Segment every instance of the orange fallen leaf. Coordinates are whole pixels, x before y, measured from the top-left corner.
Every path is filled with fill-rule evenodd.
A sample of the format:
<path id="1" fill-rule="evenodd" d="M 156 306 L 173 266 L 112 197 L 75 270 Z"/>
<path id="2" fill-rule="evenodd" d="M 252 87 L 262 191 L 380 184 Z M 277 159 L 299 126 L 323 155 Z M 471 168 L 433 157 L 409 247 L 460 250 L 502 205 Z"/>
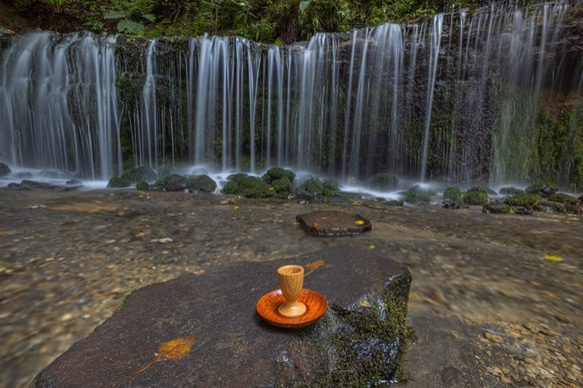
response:
<path id="1" fill-rule="evenodd" d="M 320 259 L 310 263 L 306 264 L 306 267 L 312 270 L 312 271 L 316 269 L 321 267 L 326 268 L 328 268 L 332 266 L 331 264 L 325 264 L 324 260 Z"/>
<path id="2" fill-rule="evenodd" d="M 312 225 L 315 227 L 319 227 L 319 224 L 316 222 L 315 221 Z"/>
<path id="3" fill-rule="evenodd" d="M 151 362 L 143 368 L 133 374 L 134 376 L 142 372 L 147 369 L 151 366 L 158 361 L 162 360 L 173 359 L 178 359 L 184 357 L 190 350 L 194 342 L 195 338 L 194 336 L 188 336 L 190 337 L 177 338 L 161 344 L 159 345 L 158 350 Z"/>

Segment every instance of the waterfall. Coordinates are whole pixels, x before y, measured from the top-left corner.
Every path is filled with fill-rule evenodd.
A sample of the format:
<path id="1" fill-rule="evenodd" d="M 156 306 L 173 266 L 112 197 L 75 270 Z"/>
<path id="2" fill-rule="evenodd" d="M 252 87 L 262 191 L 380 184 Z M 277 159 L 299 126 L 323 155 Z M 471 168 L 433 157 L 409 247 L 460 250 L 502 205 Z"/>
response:
<path id="1" fill-rule="evenodd" d="M 421 175 L 420 179 L 423 183 L 425 179 L 430 129 L 432 118 L 432 111 L 438 61 L 443 25 L 443 15 L 438 15 L 433 22 L 432 33 L 430 36 L 430 45 L 428 78 L 426 111 L 424 129 L 423 152 L 421 167 Z"/>
<path id="2" fill-rule="evenodd" d="M 265 46 L 236 37 L 160 38 L 151 40 L 121 37 L 99 37 L 86 33 L 61 35 L 45 32 L 16 37 L 0 37 L 0 158 L 11 165 L 40 169 L 56 169 L 90 179 L 106 179 L 131 166 L 146 165 L 153 167 L 205 165 L 207 169 L 258 172 L 277 165 L 341 179 L 365 180 L 375 173 L 391 173 L 416 180 L 493 184 L 526 181 L 544 173 L 568 184 L 582 170 L 576 148 L 565 145 L 556 166 L 545 169 L 540 154 L 541 135 L 535 126 L 559 100 L 580 106 L 583 92 L 582 52 L 570 42 L 577 21 L 569 14 L 573 7 L 566 2 L 528 7 L 493 4 L 470 15 L 465 12 L 437 15 L 409 25 L 386 24 L 342 34 L 317 34 L 308 41 L 287 47 Z M 581 135 L 576 118 L 571 119 L 564 142 L 576 142 Z"/>
<path id="3" fill-rule="evenodd" d="M 114 37 L 98 38 L 91 35 L 79 34 L 62 37 L 46 33 L 34 33 L 14 39 L 13 44 L 2 53 L 0 73 L 0 121 L 2 125 L 0 131 L 0 148 L 1 158 L 16 166 L 45 169 L 58 169 L 72 174 L 81 173 L 91 179 L 105 179 L 122 170 L 114 171 L 113 166 L 120 161 L 121 155 L 118 148 L 119 140 L 120 119 L 117 107 L 116 81 L 114 62 Z"/>

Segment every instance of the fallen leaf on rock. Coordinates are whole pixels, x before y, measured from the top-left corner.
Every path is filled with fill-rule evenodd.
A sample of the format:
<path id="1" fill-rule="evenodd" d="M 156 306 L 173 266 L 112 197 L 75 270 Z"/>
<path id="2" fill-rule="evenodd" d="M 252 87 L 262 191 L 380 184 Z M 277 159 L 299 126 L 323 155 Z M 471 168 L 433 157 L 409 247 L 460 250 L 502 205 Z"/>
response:
<path id="1" fill-rule="evenodd" d="M 158 361 L 162 360 L 175 359 L 179 359 L 185 356 L 190 350 L 194 342 L 195 338 L 194 336 L 188 336 L 190 337 L 177 338 L 161 344 L 159 345 L 158 350 L 151 362 L 143 368 L 133 374 L 134 376 L 142 372 L 151 366 Z"/>
<path id="2" fill-rule="evenodd" d="M 560 262 L 558 261 L 563 261 L 563 259 L 561 257 L 553 255 L 546 255 L 543 257 L 547 260 L 554 261 Z"/>
<path id="3" fill-rule="evenodd" d="M 203 269 L 199 270 L 192 272 L 195 274 L 193 275 L 199 276 L 204 274 L 205 272 L 205 270 Z"/>
<path id="4" fill-rule="evenodd" d="M 320 259 L 310 263 L 306 264 L 306 267 L 312 270 L 323 267 L 324 268 L 328 268 L 332 266 L 331 264 L 325 264 L 324 260 Z"/>
<path id="5" fill-rule="evenodd" d="M 363 225 L 365 222 L 362 220 L 358 220 L 354 222 L 355 224 L 359 225 Z"/>
<path id="6" fill-rule="evenodd" d="M 360 303 L 360 306 L 367 308 L 371 308 L 371 303 L 366 300 L 362 300 Z"/>
<path id="7" fill-rule="evenodd" d="M 312 224 L 314 227 L 319 227 L 319 223 L 315 222 Z"/>

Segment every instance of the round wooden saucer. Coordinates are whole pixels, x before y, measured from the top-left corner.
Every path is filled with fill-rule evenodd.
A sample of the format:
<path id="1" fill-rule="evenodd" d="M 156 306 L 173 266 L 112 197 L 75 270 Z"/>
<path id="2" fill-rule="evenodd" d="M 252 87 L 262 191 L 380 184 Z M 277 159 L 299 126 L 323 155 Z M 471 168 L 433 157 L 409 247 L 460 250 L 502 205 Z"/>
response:
<path id="1" fill-rule="evenodd" d="M 278 306 L 285 302 L 285 297 L 282 295 L 281 290 L 275 290 L 261 297 L 257 303 L 257 310 L 261 317 L 267 322 L 272 325 L 283 328 L 300 328 L 308 326 L 316 322 L 323 316 L 327 309 L 328 305 L 326 299 L 320 294 L 314 291 L 306 289 L 302 289 L 298 300 L 307 306 L 307 310 L 305 314 L 299 317 L 293 318 L 286 318 L 277 311 Z"/>

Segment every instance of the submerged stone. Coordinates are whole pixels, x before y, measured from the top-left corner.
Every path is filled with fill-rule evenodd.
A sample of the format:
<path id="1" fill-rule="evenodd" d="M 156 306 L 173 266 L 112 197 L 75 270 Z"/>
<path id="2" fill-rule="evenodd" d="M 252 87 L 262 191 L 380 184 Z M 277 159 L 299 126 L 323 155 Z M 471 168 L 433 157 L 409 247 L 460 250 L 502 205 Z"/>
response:
<path id="1" fill-rule="evenodd" d="M 332 237 L 358 235 L 372 229 L 372 223 L 366 219 L 358 215 L 353 215 L 337 211 L 316 211 L 304 214 L 296 217 L 306 232 L 315 236 L 327 236 Z"/>

